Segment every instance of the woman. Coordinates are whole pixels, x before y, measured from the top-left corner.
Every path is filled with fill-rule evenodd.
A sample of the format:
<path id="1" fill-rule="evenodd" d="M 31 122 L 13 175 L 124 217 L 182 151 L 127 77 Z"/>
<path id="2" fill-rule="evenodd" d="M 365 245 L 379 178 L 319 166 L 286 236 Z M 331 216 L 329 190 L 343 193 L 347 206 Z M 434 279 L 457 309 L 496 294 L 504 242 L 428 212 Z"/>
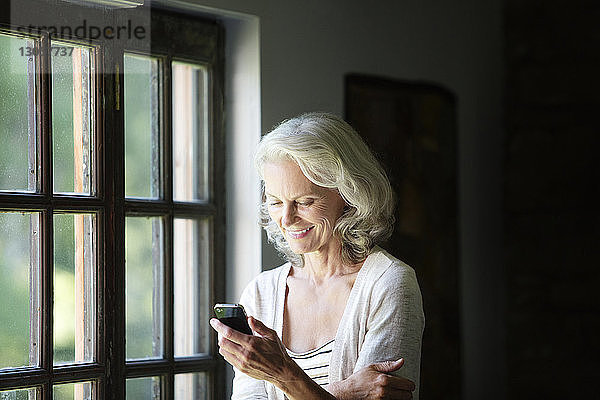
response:
<path id="1" fill-rule="evenodd" d="M 245 288 L 240 301 L 246 309 L 254 336 L 242 334 L 213 319 L 210 324 L 218 331 L 220 352 L 236 369 L 232 399 L 284 399 L 379 398 L 418 399 L 420 351 L 424 320 L 420 292 L 414 270 L 376 246 L 391 235 L 393 224 L 393 193 L 385 173 L 361 138 L 346 122 L 331 114 L 310 113 L 283 122 L 261 140 L 255 158 L 255 163 L 264 185 L 265 200 L 261 207 L 263 225 L 270 239 L 289 262 L 276 269 L 262 273 Z"/>

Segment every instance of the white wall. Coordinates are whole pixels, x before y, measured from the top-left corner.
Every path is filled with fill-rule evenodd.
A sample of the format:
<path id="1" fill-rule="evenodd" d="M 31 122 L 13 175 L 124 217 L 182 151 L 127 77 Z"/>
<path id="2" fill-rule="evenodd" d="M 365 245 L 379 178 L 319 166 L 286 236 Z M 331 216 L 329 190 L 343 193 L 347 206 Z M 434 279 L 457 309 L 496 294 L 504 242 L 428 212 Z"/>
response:
<path id="1" fill-rule="evenodd" d="M 465 1 L 409 0 L 352 1 L 348 0 L 187 0 L 168 3 L 182 7 L 198 7 L 231 23 L 246 14 L 258 17 L 260 29 L 260 107 L 262 130 L 265 131 L 284 118 L 312 110 L 323 110 L 343 114 L 343 75 L 349 72 L 369 73 L 393 78 L 434 82 L 443 85 L 455 93 L 458 99 L 460 252 L 464 379 L 463 399 L 503 399 L 504 365 L 502 239 L 501 209 L 503 128 L 502 124 L 503 86 L 502 0 Z M 263 249 L 263 264 L 272 267 L 279 260 L 269 246 Z M 248 133 L 241 124 L 231 137 L 243 137 Z"/>

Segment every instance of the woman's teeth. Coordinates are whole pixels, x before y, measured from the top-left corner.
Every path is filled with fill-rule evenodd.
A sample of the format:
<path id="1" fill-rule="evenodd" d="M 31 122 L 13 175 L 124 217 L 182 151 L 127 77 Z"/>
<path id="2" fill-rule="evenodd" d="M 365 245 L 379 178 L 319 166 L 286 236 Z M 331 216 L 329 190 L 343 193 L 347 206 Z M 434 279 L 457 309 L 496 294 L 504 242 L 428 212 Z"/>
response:
<path id="1" fill-rule="evenodd" d="M 301 234 L 307 232 L 311 229 L 313 228 L 311 227 L 305 229 L 304 230 L 298 231 L 289 231 L 290 233 L 297 234 Z"/>
<path id="2" fill-rule="evenodd" d="M 314 226 L 312 226 L 303 230 L 297 231 L 287 230 L 288 233 L 292 238 L 299 239 L 305 236 Z"/>

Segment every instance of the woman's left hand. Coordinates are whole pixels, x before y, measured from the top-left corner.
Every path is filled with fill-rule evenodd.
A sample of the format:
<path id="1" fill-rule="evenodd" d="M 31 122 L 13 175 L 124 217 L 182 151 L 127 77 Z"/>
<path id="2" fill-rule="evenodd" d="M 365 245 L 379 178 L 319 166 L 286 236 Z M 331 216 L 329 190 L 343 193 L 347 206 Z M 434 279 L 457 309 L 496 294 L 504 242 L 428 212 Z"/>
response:
<path id="1" fill-rule="evenodd" d="M 289 356 L 277 334 L 274 330 L 270 329 L 258 320 L 252 317 L 248 317 L 248 322 L 251 328 L 258 336 L 247 335 L 227 326 L 217 319 L 211 319 L 210 324 L 219 334 L 219 353 L 231 364 L 243 373 L 256 379 L 268 381 L 275 384 L 289 382 L 297 377 L 298 367 Z"/>
<path id="2" fill-rule="evenodd" d="M 416 387 L 414 383 L 409 379 L 391 374 L 402 367 L 404 363 L 403 358 L 396 361 L 388 361 L 371 364 L 357 371 L 344 380 L 336 382 L 330 385 L 328 389 L 338 399 L 351 400 L 355 399 L 368 400 L 392 399 L 397 400 L 411 400 L 413 396 L 412 393 Z"/>

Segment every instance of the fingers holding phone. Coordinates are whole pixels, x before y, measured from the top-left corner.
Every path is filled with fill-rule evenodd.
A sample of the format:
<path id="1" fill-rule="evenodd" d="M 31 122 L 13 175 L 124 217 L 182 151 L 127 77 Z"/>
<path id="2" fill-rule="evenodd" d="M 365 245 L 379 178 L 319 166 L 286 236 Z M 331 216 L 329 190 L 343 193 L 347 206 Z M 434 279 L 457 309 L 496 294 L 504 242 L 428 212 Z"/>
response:
<path id="1" fill-rule="evenodd" d="M 219 333 L 219 352 L 227 362 L 245 374 L 259 380 L 276 381 L 283 370 L 297 372 L 298 367 L 289 356 L 276 331 L 266 326 L 260 321 L 254 318 L 247 318 L 242 306 L 238 304 L 217 304 L 214 308 L 217 318 L 210 321 L 211 326 Z M 282 375 L 289 376 L 288 372 Z"/>
<path id="2" fill-rule="evenodd" d="M 229 362 L 233 364 L 236 358 L 236 354 L 243 353 L 246 344 L 243 342 L 247 341 L 247 335 L 252 335 L 252 331 L 248 325 L 246 313 L 242 305 L 238 304 L 216 304 L 214 307 L 215 316 L 218 317 L 210 320 L 210 325 L 217 331 L 218 335 L 219 353 Z"/>
<path id="3" fill-rule="evenodd" d="M 215 314 L 218 320 L 224 324 L 238 331 L 247 335 L 253 335 L 252 331 L 248 324 L 247 316 L 243 307 L 241 304 L 227 304 L 216 304 L 214 307 Z"/>

